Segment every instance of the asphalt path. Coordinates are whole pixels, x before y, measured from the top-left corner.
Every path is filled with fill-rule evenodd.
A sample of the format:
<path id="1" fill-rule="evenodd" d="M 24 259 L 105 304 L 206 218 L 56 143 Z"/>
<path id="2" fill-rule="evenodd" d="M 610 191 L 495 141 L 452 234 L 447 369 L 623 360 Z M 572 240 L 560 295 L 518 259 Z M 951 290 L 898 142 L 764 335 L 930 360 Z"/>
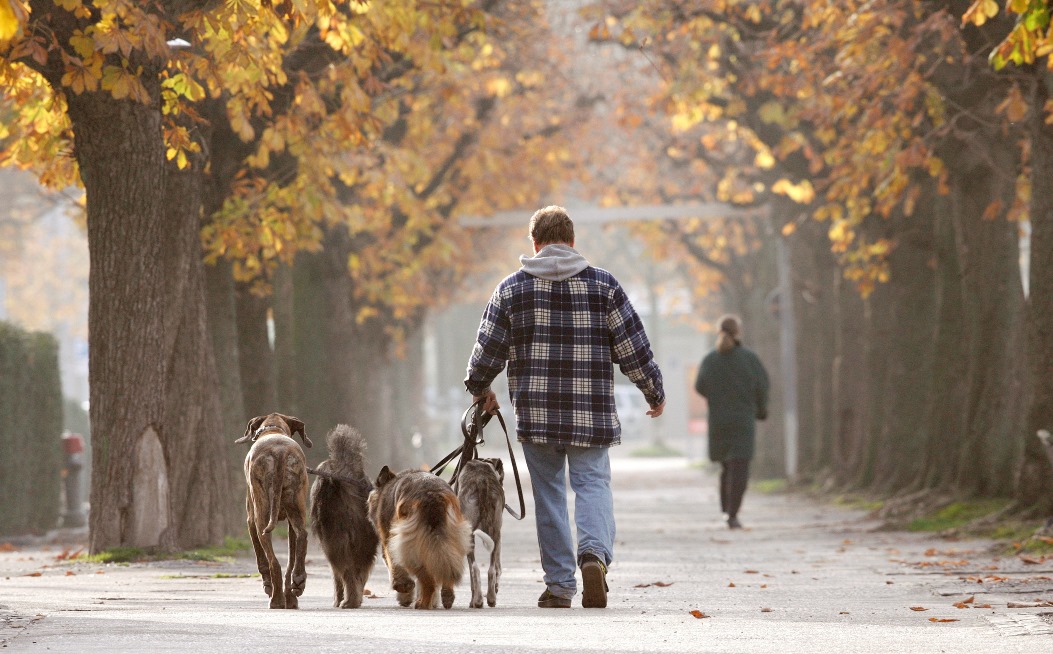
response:
<path id="1" fill-rule="evenodd" d="M 251 556 L 225 562 L 168 561 L 126 565 L 104 565 L 64 560 L 78 543 L 0 547 L 0 650 L 28 652 L 417 652 L 849 652 L 1053 652 L 1053 562 L 994 553 L 986 541 L 951 542 L 928 535 L 884 531 L 862 512 L 818 502 L 801 495 L 748 492 L 741 518 L 747 529 L 728 531 L 718 510 L 714 471 L 690 466 L 682 459 L 613 459 L 618 536 L 608 609 L 581 609 L 579 593 L 571 610 L 538 609 L 535 599 L 544 590 L 528 494 L 528 518 L 520 523 L 506 516 L 501 587 L 496 608 L 470 609 L 466 575 L 452 610 L 419 611 L 398 607 L 380 558 L 368 586 L 373 593 L 358 610 L 333 609 L 331 572 L 314 542 L 308 554 L 308 582 L 298 610 L 270 610 Z"/>

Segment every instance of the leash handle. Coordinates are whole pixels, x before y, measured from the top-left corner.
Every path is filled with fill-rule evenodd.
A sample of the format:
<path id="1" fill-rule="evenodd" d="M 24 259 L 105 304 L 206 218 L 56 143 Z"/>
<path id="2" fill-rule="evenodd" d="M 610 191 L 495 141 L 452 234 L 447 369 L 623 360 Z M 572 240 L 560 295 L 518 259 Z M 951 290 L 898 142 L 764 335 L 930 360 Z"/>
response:
<path id="1" fill-rule="evenodd" d="M 487 413 L 482 410 L 484 400 L 480 399 L 472 404 L 462 415 L 461 427 L 465 442 L 430 469 L 433 474 L 440 475 L 454 459 L 460 457 L 449 482 L 451 486 L 455 485 L 459 474 L 465 462 L 478 458 L 477 453 L 478 446 L 484 444 L 483 429 L 490 420 L 496 415 L 504 433 L 517 490 L 519 502 L 519 511 L 518 515 L 506 502 L 505 509 L 515 520 L 522 520 L 525 515 L 525 503 L 521 480 L 506 424 L 499 410 L 492 414 Z"/>

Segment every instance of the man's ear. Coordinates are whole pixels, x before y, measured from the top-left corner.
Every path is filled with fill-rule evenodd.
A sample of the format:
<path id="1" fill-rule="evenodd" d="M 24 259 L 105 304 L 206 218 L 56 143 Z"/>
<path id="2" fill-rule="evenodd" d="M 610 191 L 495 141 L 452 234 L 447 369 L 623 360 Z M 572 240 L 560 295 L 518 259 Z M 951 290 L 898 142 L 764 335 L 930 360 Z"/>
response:
<path id="1" fill-rule="evenodd" d="M 244 435 L 235 441 L 234 442 L 235 444 L 239 444 L 251 441 L 255 441 L 255 432 L 261 423 L 265 420 L 266 416 L 257 416 L 248 421 Z"/>

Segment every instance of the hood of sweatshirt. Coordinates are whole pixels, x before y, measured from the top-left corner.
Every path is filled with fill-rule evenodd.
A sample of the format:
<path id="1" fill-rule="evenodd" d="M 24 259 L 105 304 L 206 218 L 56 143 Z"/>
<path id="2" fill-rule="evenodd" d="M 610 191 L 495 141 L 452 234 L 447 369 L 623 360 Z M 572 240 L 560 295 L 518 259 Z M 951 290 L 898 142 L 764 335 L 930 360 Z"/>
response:
<path id="1" fill-rule="evenodd" d="M 590 266 L 589 262 L 571 246 L 564 244 L 550 244 L 543 248 L 532 257 L 524 255 L 520 256 L 523 271 L 531 275 L 550 281 L 562 281 L 575 275 Z"/>

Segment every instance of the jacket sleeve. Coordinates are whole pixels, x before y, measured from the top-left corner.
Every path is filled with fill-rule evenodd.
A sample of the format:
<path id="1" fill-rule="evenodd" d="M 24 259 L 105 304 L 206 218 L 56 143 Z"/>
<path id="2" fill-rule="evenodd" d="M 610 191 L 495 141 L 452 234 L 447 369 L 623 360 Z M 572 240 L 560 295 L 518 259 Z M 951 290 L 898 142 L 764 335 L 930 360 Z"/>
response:
<path id="1" fill-rule="evenodd" d="M 643 324 L 621 286 L 615 285 L 612 289 L 611 306 L 607 315 L 607 320 L 611 341 L 612 362 L 618 364 L 621 371 L 640 389 L 649 405 L 653 407 L 660 405 L 665 399 L 662 375 L 653 355 Z"/>
<path id="2" fill-rule="evenodd" d="M 464 381 L 466 389 L 474 396 L 479 396 L 489 390 L 490 384 L 504 368 L 508 360 L 511 343 L 510 334 L 510 321 L 501 304 L 500 286 L 493 294 L 484 311 L 467 369 L 467 375 Z"/>
<path id="3" fill-rule="evenodd" d="M 768 415 L 768 407 L 770 383 L 768 375 L 759 357 L 754 356 L 756 375 L 755 389 L 757 412 L 757 418 L 764 421 Z"/>

